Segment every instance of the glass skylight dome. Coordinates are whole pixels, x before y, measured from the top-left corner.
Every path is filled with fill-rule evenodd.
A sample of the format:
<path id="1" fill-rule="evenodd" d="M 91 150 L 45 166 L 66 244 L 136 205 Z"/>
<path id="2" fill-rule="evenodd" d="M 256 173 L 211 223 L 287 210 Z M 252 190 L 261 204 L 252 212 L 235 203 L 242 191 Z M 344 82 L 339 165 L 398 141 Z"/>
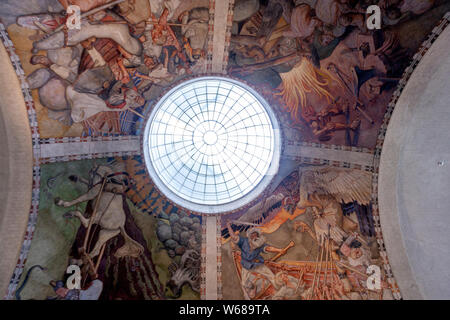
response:
<path id="1" fill-rule="evenodd" d="M 281 141 L 278 122 L 273 112 L 264 99 L 254 90 L 245 84 L 228 78 L 214 77 L 202 77 L 185 82 L 170 90 L 153 109 L 146 126 L 144 137 L 144 154 L 149 174 L 159 190 L 175 203 L 189 210 L 204 213 L 219 213 L 231 211 L 241 207 L 253 200 L 265 189 L 278 171 L 281 148 Z"/>

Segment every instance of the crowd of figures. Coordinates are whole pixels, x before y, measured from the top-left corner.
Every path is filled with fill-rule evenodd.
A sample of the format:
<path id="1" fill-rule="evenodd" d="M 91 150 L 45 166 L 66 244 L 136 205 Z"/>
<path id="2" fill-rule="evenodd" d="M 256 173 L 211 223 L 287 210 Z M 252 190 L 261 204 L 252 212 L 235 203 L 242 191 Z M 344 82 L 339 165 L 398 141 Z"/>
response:
<path id="1" fill-rule="evenodd" d="M 392 299 L 392 293 L 384 273 L 381 256 L 377 246 L 371 203 L 371 174 L 360 170 L 329 167 L 302 166 L 291 174 L 276 188 L 272 195 L 233 219 L 225 217 L 222 232 L 222 244 L 223 276 L 228 279 L 234 276 L 238 281 L 224 282 L 224 298 L 228 299 L 242 296 L 247 299 L 296 300 L 367 300 Z M 240 286 L 241 290 L 232 289 L 235 285 Z"/>
<path id="2" fill-rule="evenodd" d="M 411 57 L 417 49 L 417 43 L 411 43 L 407 38 L 418 40 L 402 25 L 421 18 L 436 7 L 446 5 L 444 0 L 234 0 L 229 56 L 228 75 L 246 80 L 263 92 L 272 105 L 288 115 L 289 119 L 285 124 L 299 130 L 304 140 L 353 146 L 372 147 L 389 98 Z M 40 120 L 41 127 L 47 119 L 56 120 L 67 129 L 76 124 L 85 135 L 139 134 L 143 119 L 155 101 L 176 81 L 206 71 L 210 9 L 210 0 L 32 0 L 43 8 L 45 4 L 51 4 L 50 10 L 17 17 L 16 25 L 36 32 L 31 37 L 33 55 L 29 62 L 34 66 L 27 79 L 31 88 L 38 90 L 39 103 L 45 110 Z M 81 29 L 70 29 L 65 24 L 70 16 L 65 12 L 70 4 L 81 7 Z M 381 11 L 381 29 L 371 31 L 367 25 L 367 7 L 377 5 Z M 421 21 L 422 29 L 431 29 L 436 18 Z M 45 128 L 46 136 L 58 131 Z"/>
<path id="3" fill-rule="evenodd" d="M 373 139 L 387 104 L 386 100 L 392 92 L 408 63 L 410 57 L 418 48 L 404 48 L 399 41 L 407 31 L 396 28 L 401 24 L 416 19 L 436 5 L 435 0 L 370 0 L 366 1 L 346 0 L 236 0 L 231 41 L 229 73 L 256 85 L 282 110 L 289 114 L 291 120 L 285 124 L 300 129 L 305 140 L 369 147 L 375 143 Z M 370 30 L 366 22 L 371 15 L 366 12 L 370 5 L 377 5 L 380 9 L 381 29 Z"/>
<path id="4" fill-rule="evenodd" d="M 108 0 L 59 0 L 65 11 L 71 4 L 81 7 L 81 29 L 67 28 L 66 21 L 71 17 L 64 12 L 52 12 L 18 17 L 17 22 L 19 26 L 35 30 L 31 64 L 43 66 L 27 77 L 31 89 L 39 89 L 39 101 L 48 111 L 48 116 L 59 121 L 68 126 L 74 123 L 82 123 L 86 135 L 132 133 L 136 131 L 136 123 L 144 117 L 145 103 L 158 97 L 166 86 L 178 79 L 202 71 L 205 63 L 205 49 L 208 30 L 209 14 L 209 1 L 201 1 L 159 0 L 155 1 L 141 0 L 112 1 Z"/>

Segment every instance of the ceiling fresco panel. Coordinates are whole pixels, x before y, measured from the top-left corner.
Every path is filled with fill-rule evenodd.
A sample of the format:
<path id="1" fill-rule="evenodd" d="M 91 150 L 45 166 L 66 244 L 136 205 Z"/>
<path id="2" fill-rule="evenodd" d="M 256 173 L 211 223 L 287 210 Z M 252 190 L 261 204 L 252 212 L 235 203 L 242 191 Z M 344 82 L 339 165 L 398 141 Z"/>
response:
<path id="1" fill-rule="evenodd" d="M 227 73 L 256 86 L 272 100 L 272 106 L 285 116 L 286 125 L 299 131 L 303 141 L 334 145 L 374 148 L 387 105 L 401 77 L 411 58 L 439 20 L 449 8 L 449 1 L 419 1 L 415 0 L 399 1 L 348 1 L 326 0 L 302 1 L 276 0 L 258 1 L 241 0 L 234 3 L 237 10 L 246 9 L 248 14 L 244 19 L 242 12 L 235 14 L 230 40 L 230 50 Z M 366 24 L 367 8 L 374 4 L 381 8 L 382 27 L 378 30 L 369 30 Z"/>
<path id="2" fill-rule="evenodd" d="M 20 81 L 31 127 L 34 159 L 32 200 L 28 224 L 18 262 L 6 294 L 5 299 L 195 300 L 211 298 L 237 300 L 386 300 L 403 298 L 387 258 L 378 209 L 378 180 L 379 160 L 388 122 L 399 96 L 414 68 L 449 21 L 448 17 L 441 20 L 450 7 L 449 0 L 43 0 L 3 0 L 0 4 L 0 36 Z M 244 83 L 264 97 L 279 122 L 282 141 L 279 171 L 266 175 L 272 180 L 250 203 L 217 216 L 192 212 L 166 197 L 149 176 L 144 153 L 144 130 L 151 113 L 162 97 L 179 84 L 205 75 L 225 77 Z M 80 266 L 82 290 L 67 290 L 68 266 Z M 370 30 L 366 22 L 369 5 L 377 5 L 381 11 L 381 29 Z M 67 25 L 75 16 L 68 15 L 69 5 L 77 5 L 82 16 L 80 30 Z M 238 101 L 242 117 L 249 111 Z M 180 107 L 190 103 L 185 101 L 180 97 Z"/>
<path id="3" fill-rule="evenodd" d="M 68 266 L 80 266 L 82 288 L 95 288 L 97 283 L 101 284 L 100 288 L 91 295 L 101 300 L 147 300 L 188 299 L 195 300 L 200 298 L 200 259 L 202 240 L 202 217 L 185 214 L 167 203 L 152 189 L 145 189 L 138 173 L 134 171 L 139 159 L 123 157 L 43 164 L 40 171 L 39 209 L 35 223 L 32 243 L 28 250 L 22 277 L 14 294 L 14 299 L 81 299 L 74 290 L 64 294 L 59 291 L 60 282 L 64 287 L 70 275 L 66 271 Z M 142 200 L 138 193 L 148 195 L 147 201 Z M 134 175 L 137 179 L 130 178 L 130 174 Z"/>
<path id="4" fill-rule="evenodd" d="M 139 135 L 145 116 L 166 87 L 188 76 L 206 72 L 210 10 L 208 0 L 198 0 L 182 1 L 178 0 L 160 1 L 136 0 L 131 4 L 124 0 L 117 5 L 107 7 L 111 1 L 68 1 L 72 4 L 80 6 L 82 15 L 89 17 L 89 22 L 83 20 L 81 30 L 66 30 L 62 28 L 68 17 L 62 13 L 63 7 L 67 9 L 67 1 L 51 1 L 30 0 L 30 6 L 26 9 L 16 1 L 4 1 L 0 6 L 0 17 L 9 25 L 7 29 L 22 63 L 36 106 L 39 127 L 42 138 L 120 135 Z M 95 9 L 100 6 L 107 6 L 105 10 L 95 13 Z M 11 20 L 11 14 L 17 18 Z"/>

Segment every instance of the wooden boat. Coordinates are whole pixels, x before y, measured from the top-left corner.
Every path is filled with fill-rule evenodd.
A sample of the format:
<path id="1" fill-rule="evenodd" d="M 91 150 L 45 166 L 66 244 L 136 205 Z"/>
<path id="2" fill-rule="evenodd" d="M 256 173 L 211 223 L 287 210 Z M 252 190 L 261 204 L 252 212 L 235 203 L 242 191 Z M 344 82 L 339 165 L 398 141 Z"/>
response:
<path id="1" fill-rule="evenodd" d="M 285 272 L 290 276 L 297 278 L 300 282 L 302 279 L 305 286 L 305 291 L 313 287 L 314 282 L 316 287 L 320 283 L 331 283 L 333 276 L 337 274 L 335 265 L 330 261 L 326 262 L 324 261 L 320 262 L 312 261 L 265 261 L 265 265 L 270 268 L 275 275 L 281 271 Z M 257 292 L 252 300 L 269 300 L 273 297 L 277 290 L 267 279 L 264 279 L 262 288 Z M 242 279 L 242 274 L 241 253 L 234 243 L 232 245 L 232 254 L 235 267 L 240 283 Z M 250 300 L 248 294 L 242 285 L 241 285 L 245 298 Z"/>

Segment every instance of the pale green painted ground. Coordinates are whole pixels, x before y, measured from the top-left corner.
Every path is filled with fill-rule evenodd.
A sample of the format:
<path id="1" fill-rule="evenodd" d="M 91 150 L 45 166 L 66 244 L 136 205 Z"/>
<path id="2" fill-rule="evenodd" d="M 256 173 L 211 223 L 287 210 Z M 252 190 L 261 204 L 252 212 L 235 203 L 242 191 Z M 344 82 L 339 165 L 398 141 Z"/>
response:
<path id="1" fill-rule="evenodd" d="M 44 165 L 41 169 L 41 187 L 39 212 L 35 232 L 25 267 L 25 272 L 34 265 L 38 264 L 48 268 L 46 272 L 35 269 L 21 295 L 22 300 L 33 299 L 42 300 L 55 294 L 48 282 L 63 278 L 68 262 L 70 250 L 80 224 L 77 219 L 64 220 L 63 213 L 75 208 L 59 208 L 54 203 L 54 198 L 59 197 L 65 200 L 72 200 L 88 190 L 85 185 L 69 182 L 68 178 L 72 173 L 87 179 L 90 170 L 94 164 L 94 160 Z M 129 201 L 130 208 L 136 223 L 141 229 L 146 240 L 161 281 L 164 287 L 170 276 L 167 268 L 172 262 L 160 241 L 156 238 L 156 230 L 157 218 L 141 212 Z M 181 299 L 199 299 L 199 295 L 185 285 Z M 82 213 L 85 209 L 85 203 L 77 207 Z M 96 164 L 105 163 L 107 159 L 102 160 L 96 160 Z M 54 183 L 48 180 L 55 177 Z M 22 276 L 21 283 L 25 277 L 25 273 Z"/>

